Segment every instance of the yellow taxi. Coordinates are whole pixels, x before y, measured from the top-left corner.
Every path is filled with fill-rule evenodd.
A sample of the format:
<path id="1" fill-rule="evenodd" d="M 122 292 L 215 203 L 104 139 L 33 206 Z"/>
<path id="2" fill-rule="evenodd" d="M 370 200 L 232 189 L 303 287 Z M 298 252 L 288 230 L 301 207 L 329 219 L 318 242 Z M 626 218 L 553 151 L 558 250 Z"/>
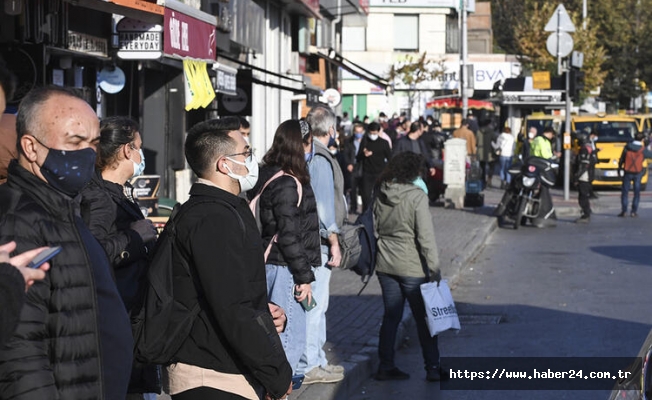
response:
<path id="1" fill-rule="evenodd" d="M 618 173 L 618 165 L 623 150 L 626 144 L 634 140 L 634 136 L 639 130 L 637 121 L 633 116 L 619 115 L 610 115 L 602 113 L 592 115 L 583 115 L 573 116 L 571 121 L 572 132 L 578 132 L 582 131 L 588 133 L 592 131 L 596 131 L 598 135 L 596 146 L 599 151 L 597 154 L 597 163 L 595 167 L 595 179 L 592 184 L 595 186 L 622 186 L 622 178 Z M 648 162 L 644 160 L 644 167 L 645 173 L 642 179 L 642 188 L 645 188 L 648 180 Z"/>
<path id="2" fill-rule="evenodd" d="M 636 115 L 631 115 L 631 117 L 635 118 L 637 122 L 638 131 L 644 133 L 649 133 L 652 129 L 652 114 L 634 114 Z"/>

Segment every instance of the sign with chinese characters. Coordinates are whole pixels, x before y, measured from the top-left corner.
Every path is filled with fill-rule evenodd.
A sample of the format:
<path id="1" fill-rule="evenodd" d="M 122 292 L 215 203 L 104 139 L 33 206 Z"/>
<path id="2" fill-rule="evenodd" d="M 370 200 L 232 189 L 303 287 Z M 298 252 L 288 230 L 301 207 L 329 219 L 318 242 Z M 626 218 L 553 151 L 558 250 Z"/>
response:
<path id="1" fill-rule="evenodd" d="M 108 47 L 107 40 L 105 39 L 82 33 L 72 31 L 68 31 L 68 49 L 71 50 L 99 56 L 103 57 L 107 57 L 108 52 L 107 51 Z"/>
<path id="2" fill-rule="evenodd" d="M 215 26 L 193 17 L 171 9 L 166 8 L 164 14 L 164 54 L 170 56 L 174 56 L 182 58 L 190 58 L 211 61 L 215 61 L 216 55 Z"/>
<path id="3" fill-rule="evenodd" d="M 129 18 L 123 18 L 118 23 L 116 27 L 119 38 L 119 50 L 117 54 L 120 59 L 159 59 L 162 55 L 162 41 L 163 27 L 159 25 L 147 23 L 137 20 Z"/>

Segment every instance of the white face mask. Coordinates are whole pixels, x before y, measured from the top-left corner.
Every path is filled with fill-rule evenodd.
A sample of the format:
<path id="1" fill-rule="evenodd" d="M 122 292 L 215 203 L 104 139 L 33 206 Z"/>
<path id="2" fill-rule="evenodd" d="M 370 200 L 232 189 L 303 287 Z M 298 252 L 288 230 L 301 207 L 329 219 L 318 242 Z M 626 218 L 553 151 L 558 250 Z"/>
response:
<path id="1" fill-rule="evenodd" d="M 225 168 L 230 172 L 227 175 L 233 179 L 238 180 L 240 184 L 241 192 L 245 192 L 252 189 L 256 184 L 258 179 L 259 167 L 256 159 L 253 153 L 253 154 L 244 161 L 246 162 L 241 162 L 228 157 L 225 158 L 236 164 L 244 166 L 247 168 L 248 172 L 246 175 L 240 175 L 233 173 L 231 169 L 228 164 L 224 164 Z"/>
<path id="2" fill-rule="evenodd" d="M 528 135 L 529 138 L 531 139 L 535 138 L 537 134 L 534 132 L 529 132 Z"/>
<path id="3" fill-rule="evenodd" d="M 145 167 L 145 159 L 142 148 L 139 151 L 141 162 L 139 163 L 134 162 L 136 161 L 131 160 L 133 164 L 134 170 L 132 177 L 135 177 L 140 176 L 143 174 Z"/>
<path id="4" fill-rule="evenodd" d="M 370 140 L 374 141 L 378 139 L 379 135 L 375 134 L 370 134 L 369 137 Z"/>

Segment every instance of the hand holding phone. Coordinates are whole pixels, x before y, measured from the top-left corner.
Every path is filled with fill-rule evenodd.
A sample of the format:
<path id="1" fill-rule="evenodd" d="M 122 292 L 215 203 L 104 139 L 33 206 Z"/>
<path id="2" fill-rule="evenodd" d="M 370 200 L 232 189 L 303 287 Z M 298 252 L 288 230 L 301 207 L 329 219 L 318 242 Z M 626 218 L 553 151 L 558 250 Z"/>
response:
<path id="1" fill-rule="evenodd" d="M 304 309 L 305 311 L 309 311 L 316 307 L 317 304 L 313 296 L 307 296 L 307 297 L 300 301 L 300 303 Z M 300 294 L 296 287 L 295 288 L 294 292 L 295 296 L 299 296 Z"/>
<path id="2" fill-rule="evenodd" d="M 51 259 L 56 255 L 62 250 L 61 246 L 55 246 L 46 249 L 42 251 L 33 259 L 27 265 L 28 268 L 39 268 L 43 264 Z"/>

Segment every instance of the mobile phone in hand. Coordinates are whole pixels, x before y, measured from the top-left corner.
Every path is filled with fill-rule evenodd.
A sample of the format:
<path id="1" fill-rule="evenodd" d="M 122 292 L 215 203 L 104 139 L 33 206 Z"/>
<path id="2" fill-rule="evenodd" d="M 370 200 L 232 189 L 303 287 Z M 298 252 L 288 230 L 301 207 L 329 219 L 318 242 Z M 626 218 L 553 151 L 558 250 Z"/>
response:
<path id="1" fill-rule="evenodd" d="M 316 307 L 317 304 L 313 296 L 310 296 L 310 302 L 308 301 L 308 297 L 301 301 L 300 303 L 304 309 L 305 311 L 309 311 Z M 299 295 L 299 292 L 298 292 L 295 287 L 294 295 Z"/>
<path id="2" fill-rule="evenodd" d="M 27 267 L 36 269 L 59 253 L 63 248 L 60 246 L 54 246 L 56 247 L 51 247 L 44 250 L 39 253 L 32 261 L 28 263 Z"/>

